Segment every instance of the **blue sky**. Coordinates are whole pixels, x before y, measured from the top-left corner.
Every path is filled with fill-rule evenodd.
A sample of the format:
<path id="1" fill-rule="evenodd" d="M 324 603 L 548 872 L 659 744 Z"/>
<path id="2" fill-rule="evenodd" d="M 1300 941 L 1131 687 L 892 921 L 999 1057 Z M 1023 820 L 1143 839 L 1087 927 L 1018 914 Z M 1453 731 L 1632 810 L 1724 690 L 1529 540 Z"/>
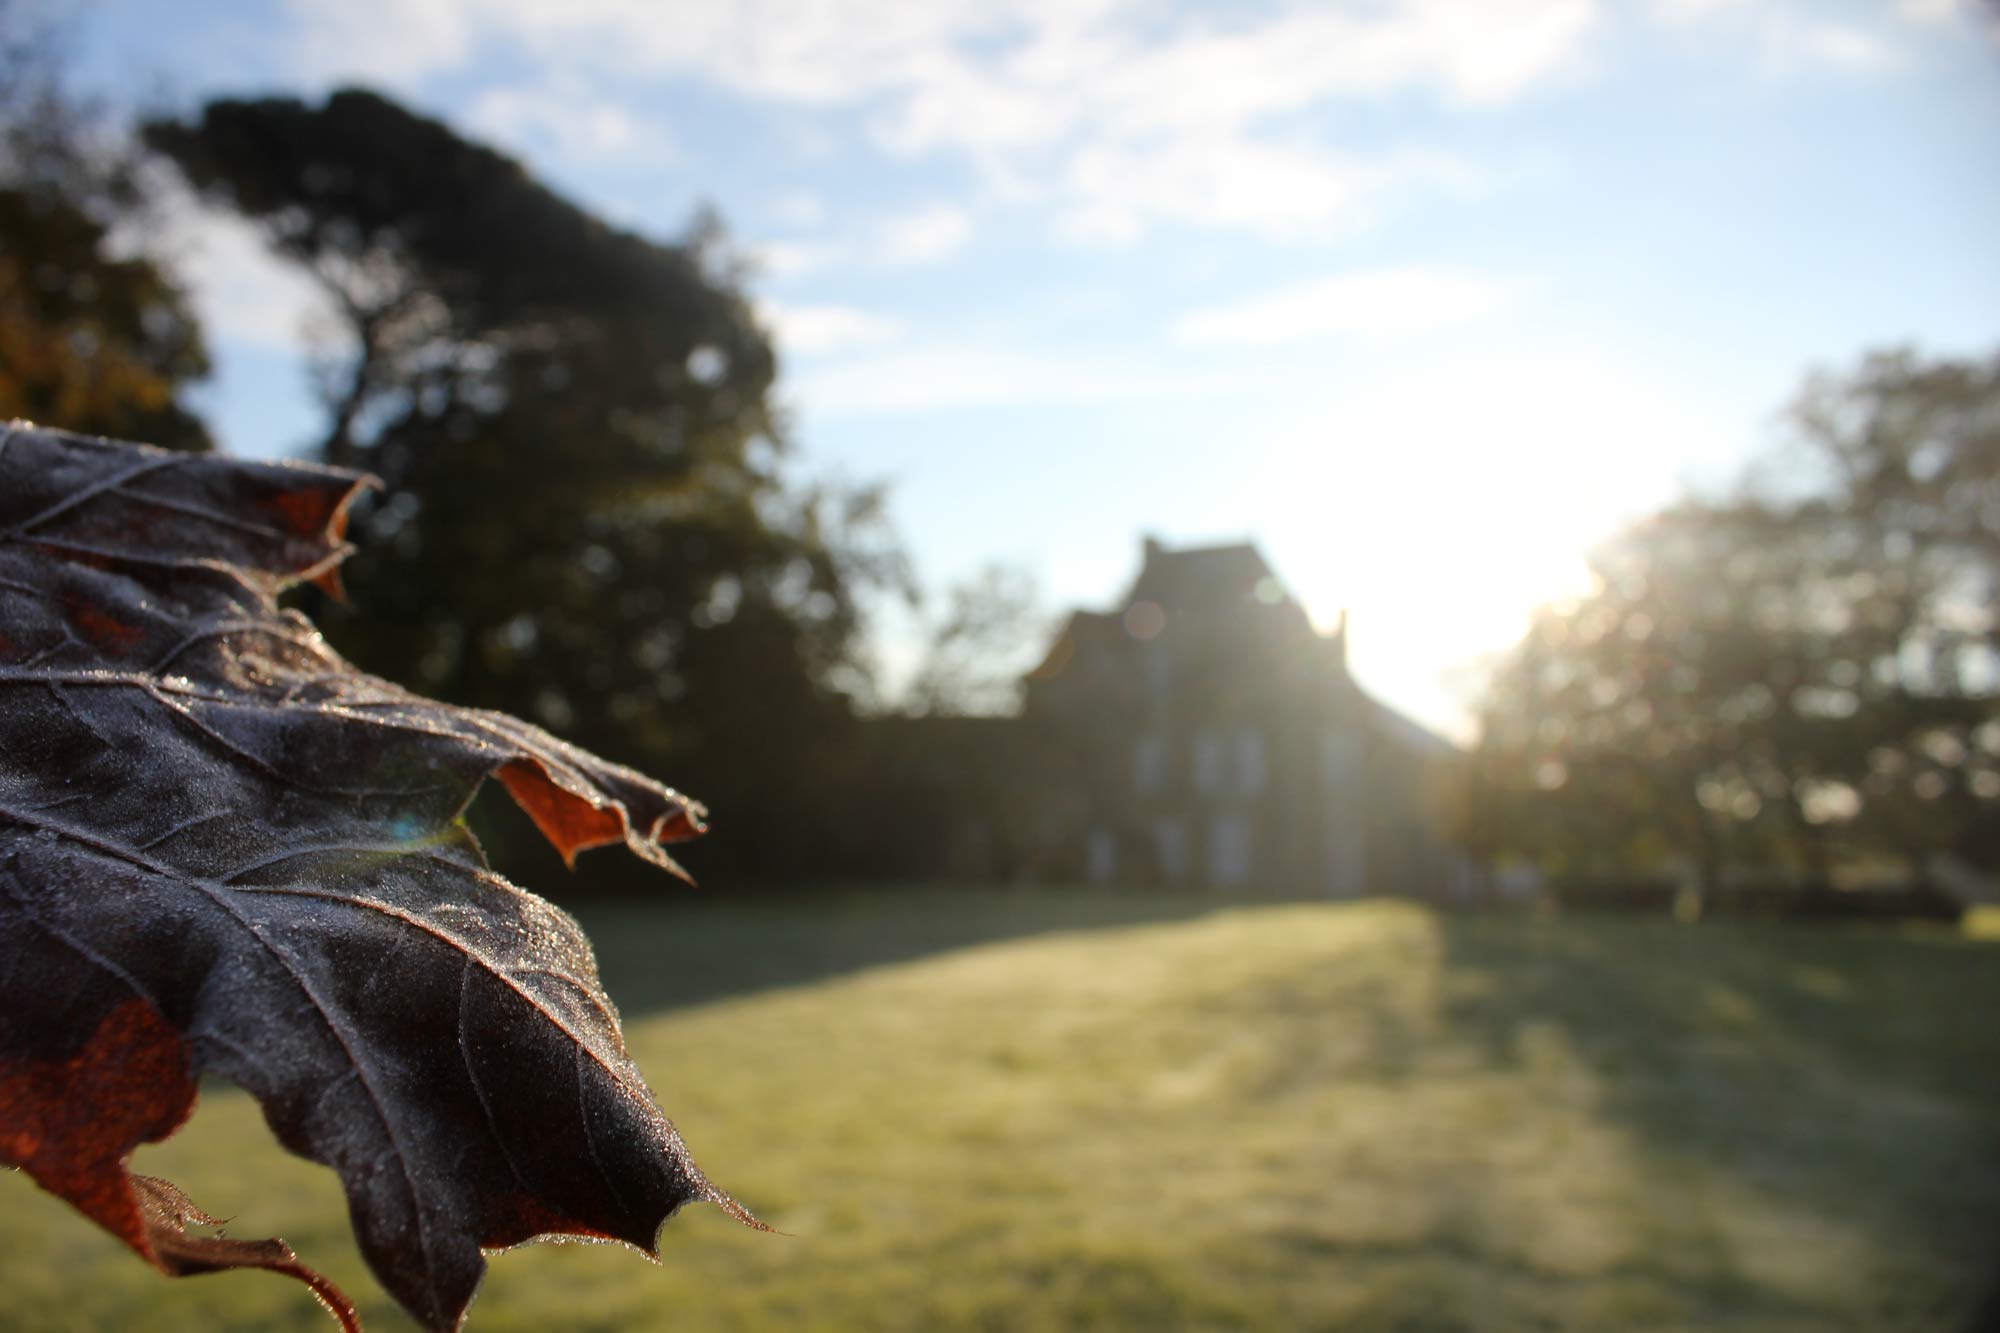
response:
<path id="1" fill-rule="evenodd" d="M 1179 544 L 1253 537 L 1319 620 L 1352 609 L 1354 669 L 1375 693 L 1438 728 L 1464 735 L 1471 664 L 1509 645 L 1535 604 L 1581 589 L 1588 545 L 1688 486 L 1718 486 L 1779 431 L 1776 414 L 1806 373 L 1897 342 L 1942 355 L 1992 350 L 2000 334 L 2000 40 L 1969 0 L 1438 0 L 1182 5 L 1129 0 L 771 0 L 696 5 L 635 0 L 334 0 L 179 4 L 170 28 L 141 0 L 102 0 L 79 14 L 82 71 L 95 85 L 173 98 L 370 83 L 505 148 L 584 204 L 639 230 L 671 237 L 707 202 L 759 270 L 751 285 L 783 353 L 783 390 L 801 470 L 892 482 L 895 518 L 933 587 L 1000 559 L 1032 570 L 1051 610 L 1111 602 L 1135 569 L 1142 532 Z M 205 399 L 229 448 L 277 454 L 310 436 L 314 417 L 301 358 L 312 293 L 263 260 L 242 231 L 189 212 L 178 245 L 210 321 L 221 369 Z M 908 658 L 908 626 L 885 615 L 881 651 L 893 669 Z"/>

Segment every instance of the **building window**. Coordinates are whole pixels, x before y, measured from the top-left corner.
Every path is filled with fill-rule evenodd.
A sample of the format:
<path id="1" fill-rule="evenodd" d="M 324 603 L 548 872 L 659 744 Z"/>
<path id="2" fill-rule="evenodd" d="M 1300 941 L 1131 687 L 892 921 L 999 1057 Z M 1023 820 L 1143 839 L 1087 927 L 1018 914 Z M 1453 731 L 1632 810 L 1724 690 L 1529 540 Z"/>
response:
<path id="1" fill-rule="evenodd" d="M 1359 895 L 1369 887 L 1370 853 L 1366 812 L 1374 805 L 1363 785 L 1365 779 L 1362 740 L 1355 732 L 1326 732 L 1320 737 L 1325 873 L 1326 892 L 1339 898 Z"/>
<path id="2" fill-rule="evenodd" d="M 1321 756 L 1322 780 L 1325 787 L 1335 792 L 1361 780 L 1361 749 L 1358 737 L 1350 733 L 1327 732 L 1321 736 Z"/>
<path id="3" fill-rule="evenodd" d="M 1239 790 L 1246 795 L 1254 796 L 1263 788 L 1266 778 L 1266 757 L 1263 737 L 1256 729 L 1245 727 L 1236 736 L 1236 755 Z"/>
<path id="4" fill-rule="evenodd" d="M 1165 737 L 1157 733 L 1149 733 L 1140 736 L 1135 743 L 1134 756 L 1135 787 L 1142 794 L 1156 793 L 1164 787 L 1166 779 L 1167 745 Z"/>
<path id="5" fill-rule="evenodd" d="M 1205 729 L 1195 733 L 1192 739 L 1192 764 L 1195 787 L 1201 792 L 1212 793 L 1220 791 L 1224 784 L 1224 753 L 1223 738 L 1214 731 Z"/>
<path id="6" fill-rule="evenodd" d="M 1368 886 L 1368 852 L 1366 834 L 1360 820 L 1349 817 L 1332 820 L 1325 829 L 1326 892 L 1335 897 L 1351 897 L 1361 895 Z"/>
<path id="7" fill-rule="evenodd" d="M 1117 844 L 1115 835 L 1111 830 L 1099 827 L 1091 830 L 1086 841 L 1086 876 L 1093 882 L 1101 883 L 1109 881 L 1116 874 Z"/>
<path id="8" fill-rule="evenodd" d="M 1162 646 L 1157 644 L 1148 644 L 1142 654 L 1145 674 L 1149 688 L 1156 703 L 1164 703 L 1169 691 L 1170 679 L 1170 662 Z"/>
<path id="9" fill-rule="evenodd" d="M 1160 874 L 1165 880 L 1177 882 L 1185 878 L 1187 867 L 1187 852 L 1185 831 L 1179 821 L 1174 819 L 1159 819 L 1154 826 L 1155 853 Z"/>
<path id="10" fill-rule="evenodd" d="M 1245 882 L 1250 876 L 1252 860 L 1251 836 L 1248 820 L 1239 813 L 1215 816 L 1210 826 L 1207 850 L 1209 879 L 1218 885 L 1237 886 Z"/>

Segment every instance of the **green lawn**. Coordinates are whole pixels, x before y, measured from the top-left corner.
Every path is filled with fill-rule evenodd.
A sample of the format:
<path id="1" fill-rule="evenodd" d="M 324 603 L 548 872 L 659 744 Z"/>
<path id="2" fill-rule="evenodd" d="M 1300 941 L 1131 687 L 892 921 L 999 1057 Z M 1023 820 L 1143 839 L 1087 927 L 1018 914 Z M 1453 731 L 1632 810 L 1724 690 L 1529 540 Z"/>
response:
<path id="1" fill-rule="evenodd" d="M 2000 938 L 1964 933 L 1441 916 L 1403 903 L 1243 906 L 1114 895 L 875 895 L 727 902 L 703 892 L 662 909 L 585 912 L 639 1061 L 709 1172 L 788 1236 L 755 1235 L 703 1207 L 669 1225 L 663 1271 L 613 1247 L 538 1246 L 499 1256 L 470 1320 L 473 1330 L 760 1329 L 1955 1330 L 1966 1326 L 2000 1255 Z M 0 1180 L 0 1329 L 330 1329 L 299 1287 L 260 1273 L 166 1282 L 18 1176 Z M 245 1097 L 217 1087 L 179 1138 L 138 1158 L 248 1235 L 279 1234 L 350 1289 L 376 1329 L 408 1329 L 357 1261 L 329 1174 L 283 1156 Z"/>

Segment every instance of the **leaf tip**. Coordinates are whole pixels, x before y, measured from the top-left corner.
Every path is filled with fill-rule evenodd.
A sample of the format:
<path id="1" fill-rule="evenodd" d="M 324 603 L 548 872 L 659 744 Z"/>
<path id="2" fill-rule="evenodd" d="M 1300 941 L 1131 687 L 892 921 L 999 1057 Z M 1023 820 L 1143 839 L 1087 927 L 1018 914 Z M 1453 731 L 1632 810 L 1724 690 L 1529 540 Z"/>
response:
<path id="1" fill-rule="evenodd" d="M 731 1218 L 750 1229 L 770 1234 L 780 1235 L 784 1234 L 758 1218 L 726 1191 L 703 1179 L 699 1198 L 715 1205 Z"/>
<path id="2" fill-rule="evenodd" d="M 325 1276 L 301 1262 L 287 1244 L 276 1238 L 244 1242 L 224 1235 L 191 1236 L 186 1229 L 191 1226 L 220 1227 L 220 1222 L 195 1205 L 178 1186 L 157 1177 L 130 1175 L 127 1182 L 144 1224 L 148 1255 L 156 1268 L 170 1276 L 179 1277 L 244 1268 L 258 1268 L 291 1278 L 303 1284 L 346 1333 L 362 1333 L 359 1313 L 351 1300 Z"/>

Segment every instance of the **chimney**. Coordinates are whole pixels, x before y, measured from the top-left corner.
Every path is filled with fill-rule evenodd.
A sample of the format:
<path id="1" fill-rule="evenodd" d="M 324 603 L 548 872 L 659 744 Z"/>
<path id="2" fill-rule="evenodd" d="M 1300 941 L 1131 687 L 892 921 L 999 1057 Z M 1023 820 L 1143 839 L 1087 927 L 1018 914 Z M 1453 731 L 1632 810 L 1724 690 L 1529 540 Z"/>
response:
<path id="1" fill-rule="evenodd" d="M 1348 668 L 1348 611 L 1343 606 L 1338 613 L 1335 627 L 1330 636 L 1336 665 L 1344 673 Z"/>
<path id="2" fill-rule="evenodd" d="M 1142 539 L 1142 552 L 1145 561 L 1149 562 L 1164 553 L 1165 546 L 1154 533 L 1145 533 Z"/>

